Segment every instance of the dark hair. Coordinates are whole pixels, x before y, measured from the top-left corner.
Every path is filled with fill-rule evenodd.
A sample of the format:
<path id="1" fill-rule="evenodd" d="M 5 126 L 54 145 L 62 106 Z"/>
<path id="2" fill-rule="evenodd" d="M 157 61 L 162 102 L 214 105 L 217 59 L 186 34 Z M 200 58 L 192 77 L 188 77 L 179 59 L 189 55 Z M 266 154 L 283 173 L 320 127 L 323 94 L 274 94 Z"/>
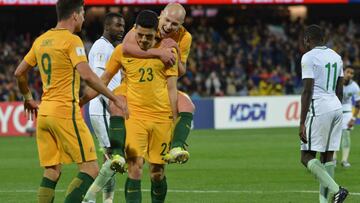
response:
<path id="1" fill-rule="evenodd" d="M 136 26 L 140 26 L 146 28 L 151 28 L 157 30 L 158 28 L 158 15 L 154 12 L 150 10 L 143 10 L 137 15 L 136 22 Z"/>
<path id="2" fill-rule="evenodd" d="M 111 23 L 113 18 L 118 18 L 123 19 L 123 16 L 119 13 L 109 12 L 111 13 L 107 13 L 105 16 L 104 21 L 104 27 L 107 26 L 109 26 Z"/>
<path id="3" fill-rule="evenodd" d="M 324 40 L 324 33 L 321 27 L 317 25 L 314 24 L 307 27 L 306 28 L 304 33 L 304 37 L 310 40 L 311 42 L 316 43 L 322 43 Z"/>
<path id="4" fill-rule="evenodd" d="M 73 12 L 80 12 L 80 8 L 84 5 L 84 0 L 58 0 L 58 1 L 56 4 L 56 8 L 58 21 L 60 21 L 69 18 Z"/>

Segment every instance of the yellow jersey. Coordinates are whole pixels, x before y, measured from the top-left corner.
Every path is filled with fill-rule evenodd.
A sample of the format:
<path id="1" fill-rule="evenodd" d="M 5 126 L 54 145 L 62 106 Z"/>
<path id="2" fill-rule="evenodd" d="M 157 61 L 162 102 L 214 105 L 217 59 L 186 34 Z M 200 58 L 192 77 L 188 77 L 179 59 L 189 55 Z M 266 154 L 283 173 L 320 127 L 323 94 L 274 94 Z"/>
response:
<path id="1" fill-rule="evenodd" d="M 83 44 L 80 38 L 66 29 L 50 29 L 35 40 L 30 51 L 27 54 L 24 59 L 29 65 L 38 67 L 40 72 L 43 85 L 43 93 L 40 106 L 39 107 L 39 115 L 47 115 L 62 118 L 81 118 L 80 108 L 78 104 L 79 100 L 80 76 L 75 67 L 81 62 L 88 62 Z"/>
<path id="2" fill-rule="evenodd" d="M 122 68 L 124 68 L 126 85 L 126 96 L 130 115 L 142 120 L 147 120 L 156 122 L 171 121 L 172 119 L 172 115 L 167 86 L 167 77 L 173 76 L 178 77 L 178 61 L 171 68 L 165 68 L 165 67 L 161 60 L 155 58 L 148 59 L 136 58 L 124 55 L 122 51 L 122 46 L 120 43 L 114 50 L 106 66 L 106 70 L 112 75 L 114 75 Z"/>
<path id="3" fill-rule="evenodd" d="M 190 51 L 192 40 L 192 36 L 182 25 L 177 32 L 170 36 L 174 41 L 178 43 L 181 58 L 181 62 L 186 64 Z"/>

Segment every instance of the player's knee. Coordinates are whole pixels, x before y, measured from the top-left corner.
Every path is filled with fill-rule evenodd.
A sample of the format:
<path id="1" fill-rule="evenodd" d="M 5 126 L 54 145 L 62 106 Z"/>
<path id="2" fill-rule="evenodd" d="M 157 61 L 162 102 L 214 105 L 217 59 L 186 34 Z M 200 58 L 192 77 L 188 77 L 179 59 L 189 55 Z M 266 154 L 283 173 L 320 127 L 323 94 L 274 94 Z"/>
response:
<path id="1" fill-rule="evenodd" d="M 187 112 L 194 113 L 195 111 L 195 106 L 194 104 L 188 96 L 183 94 L 179 94 L 178 101 L 178 111 L 181 112 Z"/>
<path id="2" fill-rule="evenodd" d="M 80 171 L 85 173 L 89 175 L 95 179 L 97 176 L 99 172 L 99 168 L 97 162 L 98 161 L 91 161 L 89 162 L 85 162 L 80 164 L 79 167 Z"/>
<path id="3" fill-rule="evenodd" d="M 50 180 L 57 181 L 59 180 L 61 173 L 61 169 L 60 165 L 55 165 L 57 166 L 53 166 L 45 167 L 44 173 L 44 177 L 46 177 L 50 179 Z"/>
<path id="4" fill-rule="evenodd" d="M 143 166 L 143 161 L 142 161 L 138 159 L 129 159 L 128 162 L 128 174 L 131 179 L 140 180 L 142 176 Z"/>
<path id="5" fill-rule="evenodd" d="M 155 164 L 151 164 L 150 167 L 150 174 L 151 180 L 156 181 L 161 181 L 164 177 L 164 167 L 163 165 Z"/>

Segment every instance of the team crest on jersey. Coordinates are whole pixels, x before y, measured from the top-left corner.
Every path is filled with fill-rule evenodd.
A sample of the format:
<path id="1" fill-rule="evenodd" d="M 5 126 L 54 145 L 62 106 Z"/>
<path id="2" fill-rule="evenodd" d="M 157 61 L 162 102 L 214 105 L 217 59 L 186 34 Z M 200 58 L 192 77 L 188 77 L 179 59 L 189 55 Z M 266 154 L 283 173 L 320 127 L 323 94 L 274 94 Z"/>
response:
<path id="1" fill-rule="evenodd" d="M 76 47 L 76 52 L 78 56 L 85 56 L 86 54 L 84 48 L 85 47 Z"/>

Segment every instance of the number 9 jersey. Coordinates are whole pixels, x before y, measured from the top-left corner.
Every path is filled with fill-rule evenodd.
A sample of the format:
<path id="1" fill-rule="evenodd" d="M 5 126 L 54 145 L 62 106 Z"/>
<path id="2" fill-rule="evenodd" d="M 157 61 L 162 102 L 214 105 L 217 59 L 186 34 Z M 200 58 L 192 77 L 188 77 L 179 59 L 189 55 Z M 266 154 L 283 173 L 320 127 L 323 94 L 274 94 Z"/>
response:
<path id="1" fill-rule="evenodd" d="M 39 115 L 45 115 L 54 116 L 60 118 L 72 118 L 73 114 L 77 118 L 81 118 L 79 103 L 80 76 L 74 67 L 81 62 L 87 62 L 85 50 L 81 39 L 77 36 L 65 29 L 51 29 L 37 38 L 33 44 L 32 48 L 27 54 L 24 59 L 29 65 L 38 67 L 40 72 L 43 85 L 43 90 L 42 101 L 39 107 Z"/>

